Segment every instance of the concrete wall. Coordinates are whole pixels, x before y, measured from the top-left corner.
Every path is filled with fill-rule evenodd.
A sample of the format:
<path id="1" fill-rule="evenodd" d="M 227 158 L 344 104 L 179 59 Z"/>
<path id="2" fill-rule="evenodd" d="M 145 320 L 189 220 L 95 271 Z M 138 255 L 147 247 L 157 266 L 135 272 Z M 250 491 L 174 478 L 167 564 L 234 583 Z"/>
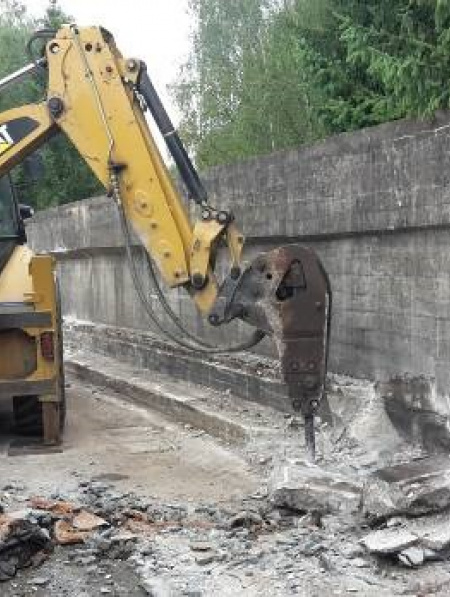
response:
<path id="1" fill-rule="evenodd" d="M 329 273 L 334 291 L 334 314 L 330 363 L 331 371 L 380 380 L 408 376 L 429 378 L 431 393 L 437 391 L 438 409 L 448 415 L 447 399 L 450 376 L 450 229 L 450 115 L 441 113 L 433 122 L 422 123 L 403 121 L 333 138 L 313 146 L 275 154 L 231 166 L 212 169 L 206 177 L 212 203 L 232 206 L 246 235 L 248 257 L 283 243 L 304 242 L 313 246 L 321 256 Z M 142 330 L 149 325 L 134 295 L 126 264 L 114 206 L 108 198 L 96 198 L 38 214 L 29 229 L 34 247 L 38 250 L 56 252 L 60 263 L 65 313 L 77 319 Z M 198 331 L 217 337 L 217 332 L 207 331 L 187 298 L 175 292 L 172 298 L 173 307 Z M 245 326 L 235 326 L 228 336 L 243 335 Z M 272 348 L 267 342 L 260 350 L 270 356 Z"/>

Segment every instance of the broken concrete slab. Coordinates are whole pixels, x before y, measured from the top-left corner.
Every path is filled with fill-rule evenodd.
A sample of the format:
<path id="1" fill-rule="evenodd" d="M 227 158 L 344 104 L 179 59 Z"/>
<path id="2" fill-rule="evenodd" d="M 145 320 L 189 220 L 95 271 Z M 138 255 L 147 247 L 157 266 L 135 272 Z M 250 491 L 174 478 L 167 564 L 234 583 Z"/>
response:
<path id="1" fill-rule="evenodd" d="M 405 529 L 395 529 L 388 529 L 373 531 L 361 540 L 361 544 L 370 552 L 374 554 L 384 555 L 397 554 L 419 543 L 419 539 L 417 536 Z"/>
<path id="2" fill-rule="evenodd" d="M 450 548 L 450 517 L 448 514 L 432 518 L 423 518 L 413 522 L 408 522 L 412 532 L 420 538 L 420 542 L 423 547 L 434 552 L 441 552 Z"/>
<path id="3" fill-rule="evenodd" d="M 198 541 L 191 541 L 190 544 L 190 548 L 192 551 L 199 552 L 205 552 L 209 551 L 213 548 L 212 547 L 211 543 L 204 541 L 200 541 L 196 540 Z"/>
<path id="4" fill-rule="evenodd" d="M 436 394 L 435 378 L 426 376 L 402 375 L 377 384 L 377 388 L 380 398 L 383 402 L 386 414 L 401 436 L 409 442 L 422 445 L 426 449 L 432 451 L 437 448 L 447 452 L 450 446 L 450 430 L 448 424 L 448 416 L 446 403 L 441 403 Z"/>
<path id="5" fill-rule="evenodd" d="M 419 547 L 413 546 L 409 548 L 402 551 L 398 556 L 399 561 L 408 567 L 417 567 L 423 564 L 425 560 L 425 555 L 423 549 Z"/>
<path id="6" fill-rule="evenodd" d="M 424 533 L 420 535 L 422 545 L 427 548 L 434 551 L 442 551 L 450 547 L 450 527 L 444 528 L 427 529 Z"/>
<path id="7" fill-rule="evenodd" d="M 72 524 L 74 528 L 80 531 L 91 531 L 102 527 L 109 526 L 109 523 L 104 519 L 96 515 L 86 511 L 87 510 L 83 510 L 73 518 Z"/>
<path id="8" fill-rule="evenodd" d="M 450 461 L 447 457 L 438 456 L 419 459 L 407 463 L 381 469 L 372 474 L 364 484 L 363 493 L 363 511 L 368 517 L 373 519 L 386 518 L 400 514 L 406 514 L 416 516 L 443 511 L 450 506 Z"/>
<path id="9" fill-rule="evenodd" d="M 450 516 L 448 514 L 437 516 L 420 518 L 416 520 L 406 519 L 402 520 L 401 526 L 389 527 L 371 532 L 361 540 L 361 544 L 372 554 L 387 556 L 397 555 L 399 561 L 407 567 L 416 567 L 421 565 L 426 561 L 436 561 L 448 556 L 450 545 Z"/>
<path id="10" fill-rule="evenodd" d="M 273 504 L 278 507 L 289 508 L 296 511 L 316 511 L 324 513 L 355 513 L 360 510 L 362 487 L 354 480 L 325 470 L 317 466 L 308 464 L 297 464 L 288 462 L 275 469 L 269 484 L 270 488 L 270 498 Z"/>
<path id="11" fill-rule="evenodd" d="M 217 557 L 217 553 L 215 551 L 211 550 L 211 551 L 202 552 L 197 554 L 195 558 L 196 563 L 200 566 L 206 566 L 213 563 Z"/>

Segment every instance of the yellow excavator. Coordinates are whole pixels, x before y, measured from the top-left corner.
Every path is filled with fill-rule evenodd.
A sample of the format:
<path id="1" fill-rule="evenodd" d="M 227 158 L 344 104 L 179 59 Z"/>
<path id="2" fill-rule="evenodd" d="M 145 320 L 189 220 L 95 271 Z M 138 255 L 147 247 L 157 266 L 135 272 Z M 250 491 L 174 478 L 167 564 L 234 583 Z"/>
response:
<path id="1" fill-rule="evenodd" d="M 230 210 L 211 206 L 205 189 L 154 88 L 143 61 L 123 58 L 111 34 L 103 28 L 66 25 L 57 31 L 45 30 L 36 32 L 29 44 L 41 39 L 43 50 L 29 65 L 0 81 L 0 90 L 36 72 L 46 81 L 46 98 L 40 103 L 15 108 L 0 114 L 0 394 L 12 398 L 18 431 L 41 433 L 46 444 L 60 442 L 65 413 L 60 302 L 54 262 L 50 256 L 33 254 L 26 244 L 23 218 L 9 178 L 10 171 L 58 132 L 69 138 L 117 206 L 129 265 L 137 295 L 154 326 L 176 344 L 198 353 L 217 354 L 248 350 L 269 334 L 275 341 L 281 361 L 281 373 L 294 410 L 304 414 L 307 451 L 314 458 L 314 418 L 324 393 L 331 314 L 331 292 L 328 277 L 318 257 L 311 249 L 293 243 L 260 255 L 247 266 L 242 261 L 244 239 Z M 190 332 L 173 311 L 160 284 L 161 278 L 168 288 L 184 288 L 211 326 L 219 326 L 239 318 L 254 328 L 247 340 L 233 346 L 214 346 Z M 184 203 L 170 177 L 146 121 L 146 112 L 150 112 L 166 143 L 190 199 L 198 205 L 199 219 L 192 224 Z M 132 233 L 140 240 L 148 258 L 150 275 L 164 310 L 174 325 L 170 328 L 156 314 L 147 298 L 134 260 Z M 214 270 L 218 246 L 227 246 L 229 266 L 227 274 L 219 281 Z"/>

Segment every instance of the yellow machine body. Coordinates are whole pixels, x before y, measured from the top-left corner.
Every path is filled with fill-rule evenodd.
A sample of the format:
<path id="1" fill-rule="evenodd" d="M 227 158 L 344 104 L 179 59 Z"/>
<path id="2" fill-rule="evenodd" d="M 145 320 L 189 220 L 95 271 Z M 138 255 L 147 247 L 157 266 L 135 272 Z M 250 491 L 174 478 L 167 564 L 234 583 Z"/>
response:
<path id="1" fill-rule="evenodd" d="M 59 441 L 60 429 L 60 408 L 62 384 L 59 343 L 61 342 L 57 292 L 54 272 L 55 266 L 53 258 L 49 256 L 37 256 L 25 245 L 17 245 L 13 249 L 8 261 L 0 273 L 0 398 L 8 397 L 17 400 L 28 400 L 32 397 L 41 404 L 44 439 L 46 443 L 55 443 Z M 50 355 L 45 353 L 43 338 L 47 343 L 47 351 L 50 347 Z M 53 342 L 53 348 L 48 346 L 49 340 Z"/>

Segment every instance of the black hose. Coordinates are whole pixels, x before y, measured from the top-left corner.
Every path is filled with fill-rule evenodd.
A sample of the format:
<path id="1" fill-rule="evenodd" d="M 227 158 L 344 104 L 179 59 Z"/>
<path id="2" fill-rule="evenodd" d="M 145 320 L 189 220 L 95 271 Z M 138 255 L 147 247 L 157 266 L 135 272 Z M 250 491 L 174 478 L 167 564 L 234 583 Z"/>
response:
<path id="1" fill-rule="evenodd" d="M 160 300 L 163 308 L 180 332 L 193 341 L 190 342 L 177 336 L 171 331 L 164 327 L 149 302 L 144 290 L 136 268 L 136 264 L 132 252 L 131 241 L 131 237 L 127 221 L 122 204 L 118 201 L 118 205 L 121 227 L 125 242 L 125 247 L 133 283 L 139 298 L 148 316 L 157 329 L 176 344 L 192 352 L 217 355 L 222 354 L 227 354 L 246 351 L 254 347 L 266 336 L 265 332 L 257 329 L 247 341 L 234 345 L 220 347 L 208 343 L 191 332 L 184 327 L 181 321 L 171 308 L 160 286 L 152 263 L 148 257 L 149 270 L 152 282 Z"/>
<path id="2" fill-rule="evenodd" d="M 38 40 L 45 40 L 46 42 L 50 39 L 54 38 L 58 31 L 51 29 L 42 29 L 33 33 L 31 37 L 28 41 L 26 47 L 27 52 L 32 62 L 36 64 L 38 63 L 35 56 L 33 52 L 33 47 L 34 43 Z M 45 54 L 45 43 L 41 50 L 41 59 Z"/>

